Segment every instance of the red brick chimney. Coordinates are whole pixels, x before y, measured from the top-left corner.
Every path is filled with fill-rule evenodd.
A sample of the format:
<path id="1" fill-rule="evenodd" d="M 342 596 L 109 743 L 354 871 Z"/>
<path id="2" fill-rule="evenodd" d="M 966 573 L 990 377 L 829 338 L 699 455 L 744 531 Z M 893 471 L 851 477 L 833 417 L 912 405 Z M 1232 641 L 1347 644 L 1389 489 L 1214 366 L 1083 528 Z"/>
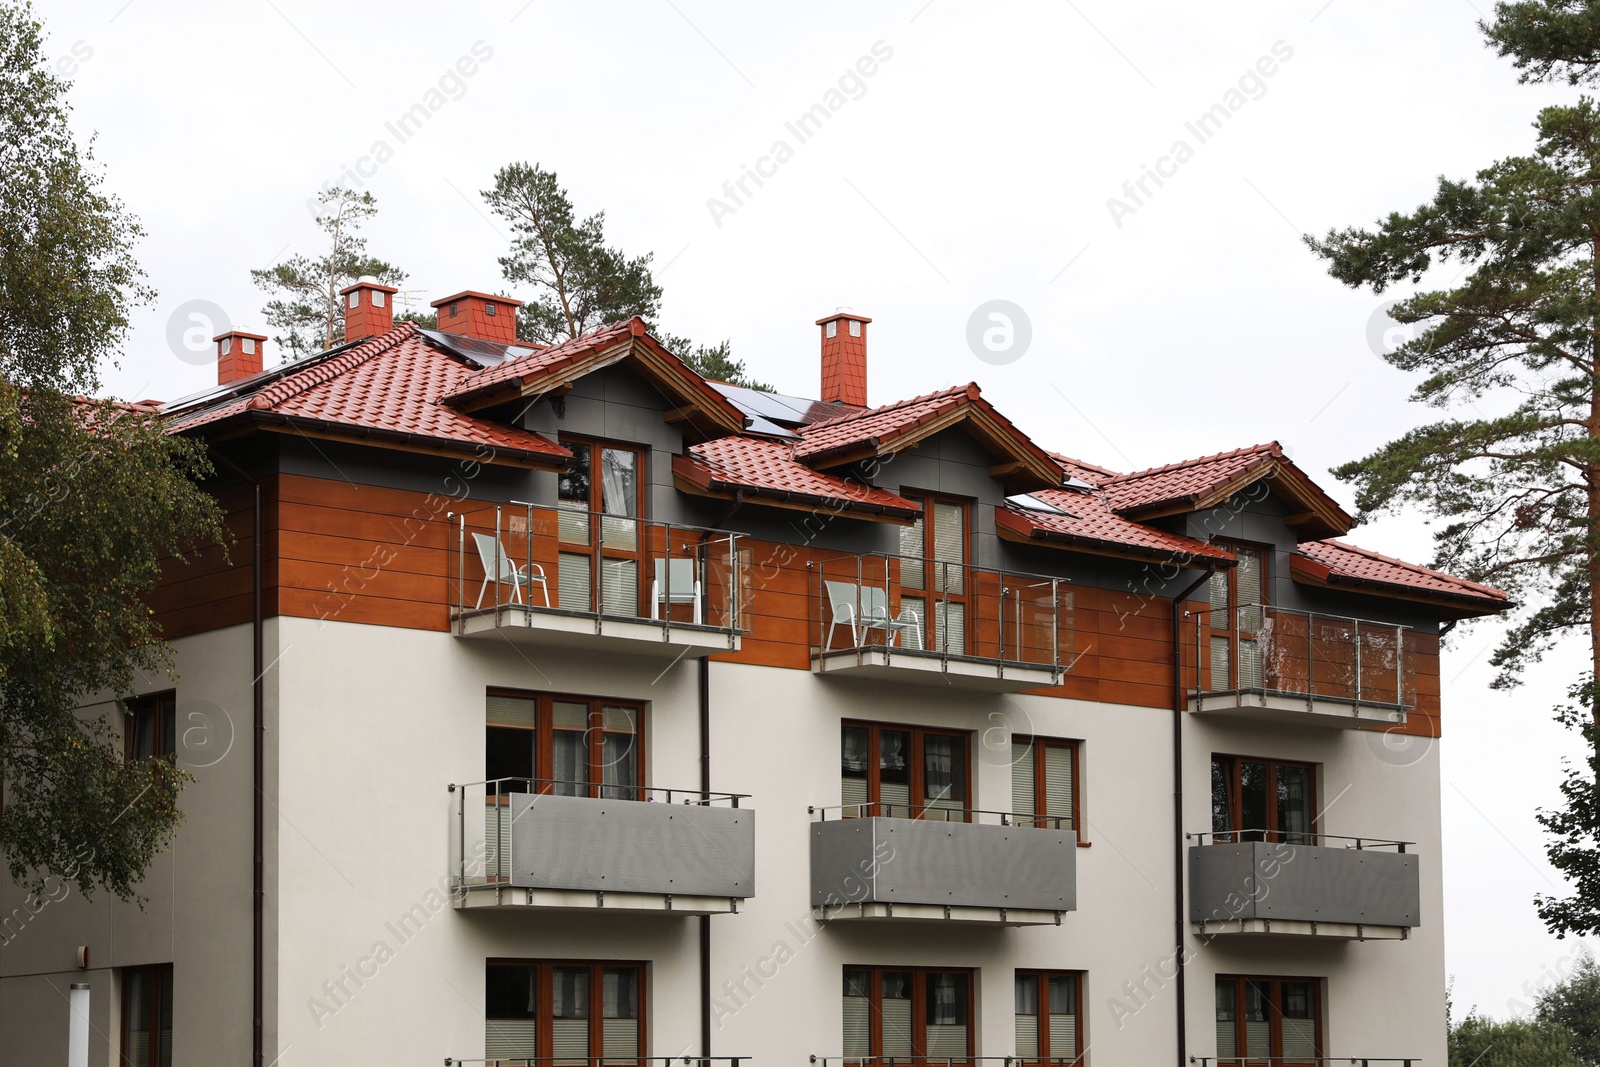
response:
<path id="1" fill-rule="evenodd" d="M 867 348 L 866 327 L 871 318 L 854 314 L 849 308 L 840 308 L 832 315 L 816 320 L 821 329 L 821 401 L 863 407 L 867 407 Z"/>
<path id="2" fill-rule="evenodd" d="M 516 344 L 516 311 L 523 302 L 506 297 L 468 290 L 434 302 L 430 305 L 437 310 L 438 330 L 447 333 L 462 334 L 482 340 L 505 344 Z"/>
<path id="3" fill-rule="evenodd" d="M 264 343 L 267 336 L 234 329 L 212 338 L 217 344 L 217 380 L 219 385 L 228 384 L 261 372 L 264 366 Z"/>
<path id="4" fill-rule="evenodd" d="M 357 341 L 387 333 L 393 327 L 393 295 L 399 291 L 396 287 L 384 285 L 371 276 L 363 276 L 354 284 L 340 291 L 345 304 L 345 341 Z"/>

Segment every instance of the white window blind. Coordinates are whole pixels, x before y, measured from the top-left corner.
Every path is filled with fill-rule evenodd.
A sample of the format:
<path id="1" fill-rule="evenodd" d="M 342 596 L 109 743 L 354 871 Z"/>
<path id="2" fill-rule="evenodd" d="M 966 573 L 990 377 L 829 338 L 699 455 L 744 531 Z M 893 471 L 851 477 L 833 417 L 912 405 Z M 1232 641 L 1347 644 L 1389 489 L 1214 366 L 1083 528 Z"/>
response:
<path id="1" fill-rule="evenodd" d="M 900 527 L 900 554 L 905 558 L 900 561 L 902 587 L 909 589 L 924 589 L 924 565 L 922 561 L 925 554 L 925 547 L 923 519 L 920 517 L 909 525 Z"/>
<path id="2" fill-rule="evenodd" d="M 502 1020 L 486 1021 L 485 1057 L 491 1060 L 531 1058 L 536 1056 L 536 1022 L 532 1019 Z"/>
<path id="3" fill-rule="evenodd" d="M 591 590 L 591 562 L 589 556 L 571 553 L 560 553 L 558 567 L 558 606 L 563 610 L 586 612 L 593 610 Z"/>
<path id="4" fill-rule="evenodd" d="M 963 565 L 965 561 L 965 506 L 935 501 L 933 505 L 934 521 L 934 559 L 939 562 L 935 569 L 935 588 L 959 594 L 963 591 L 964 584 Z"/>
<path id="5" fill-rule="evenodd" d="M 486 701 L 486 721 L 488 725 L 530 728 L 535 727 L 536 701 L 531 698 L 490 695 Z"/>
<path id="6" fill-rule="evenodd" d="M 1229 637 L 1213 635 L 1210 642 L 1210 689 L 1214 691 L 1226 691 L 1232 688 L 1230 681 L 1230 665 L 1232 642 Z"/>
<path id="7" fill-rule="evenodd" d="M 1023 815 L 1032 815 L 1036 813 L 1035 798 L 1036 781 L 1034 752 L 1031 742 L 1012 740 L 1012 779 L 1013 791 L 1012 812 Z"/>
<path id="8" fill-rule="evenodd" d="M 1050 745 L 1045 747 L 1045 785 L 1046 815 L 1062 820 L 1059 825 L 1064 828 L 1075 828 L 1072 821 L 1073 765 L 1073 750 L 1066 745 Z"/>
<path id="9" fill-rule="evenodd" d="M 639 610 L 638 561 L 607 559 L 602 561 L 604 614 L 611 615 L 638 616 Z"/>

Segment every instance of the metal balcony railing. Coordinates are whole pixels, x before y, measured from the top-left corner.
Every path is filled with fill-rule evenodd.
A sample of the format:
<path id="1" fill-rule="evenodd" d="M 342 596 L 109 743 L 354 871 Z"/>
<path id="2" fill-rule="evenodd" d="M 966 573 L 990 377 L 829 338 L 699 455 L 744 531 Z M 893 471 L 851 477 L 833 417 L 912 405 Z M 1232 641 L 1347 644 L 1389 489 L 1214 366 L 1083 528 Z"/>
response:
<path id="1" fill-rule="evenodd" d="M 1340 847 L 1358 850 L 1391 850 L 1402 855 L 1416 842 L 1376 838 L 1289 831 L 1271 831 L 1260 829 L 1243 828 L 1219 831 L 1187 832 L 1184 838 L 1199 845 L 1261 842 L 1270 843 L 1282 843 L 1312 847 Z"/>
<path id="2" fill-rule="evenodd" d="M 1068 816 L 1051 816 L 967 808 L 941 801 L 919 804 L 888 801 L 828 806 L 808 806 L 807 813 L 819 822 L 841 819 L 880 817 L 945 822 L 986 823 L 996 825 L 1073 830 L 1072 818 Z"/>
<path id="3" fill-rule="evenodd" d="M 1399 1064 L 1408 1067 L 1424 1063 L 1421 1058 L 1389 1057 L 1257 1057 L 1209 1057 L 1189 1056 L 1189 1063 L 1206 1067 L 1285 1067 L 1331 1067 L 1335 1065 L 1353 1065 L 1363 1067 L 1370 1065 Z"/>
<path id="4" fill-rule="evenodd" d="M 1222 611 L 1193 611 L 1199 694 L 1252 693 L 1405 709 L 1415 705 L 1415 659 L 1406 645 L 1407 626 L 1259 605 L 1245 605 Z"/>
<path id="5" fill-rule="evenodd" d="M 470 1065 L 484 1065 L 488 1067 L 739 1067 L 752 1061 L 753 1057 L 703 1056 L 637 1056 L 591 1057 L 575 1056 L 474 1058 L 446 1057 L 443 1061 L 445 1067 L 466 1067 Z"/>
<path id="6" fill-rule="evenodd" d="M 844 555 L 810 562 L 816 654 L 870 649 L 887 657 L 913 656 L 1048 668 L 1059 674 L 1069 656 L 1073 638 L 1070 582 L 1062 578 L 974 566 L 942 560 L 888 554 Z"/>
<path id="7" fill-rule="evenodd" d="M 450 514 L 458 529 L 452 553 L 453 615 L 459 628 L 468 617 L 545 613 L 594 617 L 598 628 L 602 618 L 654 621 L 667 628 L 687 626 L 732 634 L 741 632 L 741 585 L 740 544 L 743 534 L 641 518 L 513 501 Z"/>
<path id="8" fill-rule="evenodd" d="M 870 1057 L 820 1056 L 812 1054 L 808 1061 L 818 1067 L 956 1067 L 960 1065 L 992 1064 L 1004 1067 L 1072 1067 L 1083 1062 L 1080 1056 L 979 1056 L 957 1057 L 923 1056 L 884 1056 Z"/>

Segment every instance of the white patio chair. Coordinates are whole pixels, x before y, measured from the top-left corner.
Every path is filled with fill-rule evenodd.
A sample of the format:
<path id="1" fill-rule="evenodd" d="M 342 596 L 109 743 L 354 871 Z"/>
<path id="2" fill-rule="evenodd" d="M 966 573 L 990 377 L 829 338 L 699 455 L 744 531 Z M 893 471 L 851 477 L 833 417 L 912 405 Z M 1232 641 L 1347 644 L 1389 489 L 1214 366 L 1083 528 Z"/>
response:
<path id="1" fill-rule="evenodd" d="M 702 585 L 693 559 L 654 559 L 655 578 L 652 584 L 651 611 L 651 620 L 660 620 L 662 606 L 666 604 L 668 612 L 672 604 L 692 604 L 692 621 L 697 625 L 703 624 Z"/>
<path id="2" fill-rule="evenodd" d="M 481 608 L 490 581 L 513 586 L 513 603 L 524 603 L 522 588 L 536 585 L 540 588 L 545 608 L 550 606 L 546 576 L 541 565 L 533 563 L 524 568 L 511 560 L 496 537 L 476 532 L 473 536 L 485 576 L 481 586 L 475 609 Z"/>
<path id="3" fill-rule="evenodd" d="M 877 587 L 856 585 L 852 583 L 827 581 L 825 585 L 830 602 L 831 622 L 825 641 L 825 650 L 831 650 L 831 642 L 834 631 L 839 625 L 849 625 L 852 635 L 852 647 L 861 647 L 862 636 L 874 629 L 884 630 L 888 641 L 896 642 L 900 633 L 911 632 L 915 635 L 917 649 L 922 649 L 922 629 L 920 617 L 908 606 L 897 616 L 891 616 L 887 590 Z"/>

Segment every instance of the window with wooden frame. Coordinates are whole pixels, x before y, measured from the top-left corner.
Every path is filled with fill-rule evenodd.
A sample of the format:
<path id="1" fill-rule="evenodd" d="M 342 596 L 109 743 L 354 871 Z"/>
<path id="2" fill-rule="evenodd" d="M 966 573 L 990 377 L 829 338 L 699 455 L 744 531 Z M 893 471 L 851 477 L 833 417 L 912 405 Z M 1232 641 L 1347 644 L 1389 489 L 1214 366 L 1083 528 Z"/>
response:
<path id="1" fill-rule="evenodd" d="M 1012 814 L 1031 818 L 1034 825 L 1039 827 L 1074 830 L 1081 839 L 1081 811 L 1079 787 L 1079 765 L 1082 743 L 1078 741 L 1016 735 L 1012 739 Z"/>
<path id="2" fill-rule="evenodd" d="M 910 608 L 922 624 L 923 649 L 958 655 L 967 654 L 967 600 L 970 590 L 967 569 L 970 562 L 969 505 L 967 501 L 905 491 L 901 494 L 921 504 L 923 512 L 911 525 L 900 527 L 900 611 Z"/>
<path id="3" fill-rule="evenodd" d="M 562 437 L 561 443 L 573 453 L 573 459 L 558 478 L 558 518 L 560 549 L 558 563 L 558 606 L 565 610 L 631 616 L 640 615 L 643 535 L 640 521 L 645 515 L 644 463 L 641 450 L 632 446 Z"/>
<path id="4" fill-rule="evenodd" d="M 1219 976 L 1215 983 L 1218 1067 L 1241 1067 L 1247 1062 L 1270 1062 L 1277 1067 L 1315 1067 L 1322 1054 L 1321 980 L 1311 979 Z"/>
<path id="5" fill-rule="evenodd" d="M 1073 1064 L 1079 1063 L 1083 1050 L 1083 1013 L 1084 997 L 1082 972 L 1018 970 L 1015 975 L 1015 1018 L 1016 1056 L 1026 1064 L 1053 1060 Z"/>
<path id="6" fill-rule="evenodd" d="M 1216 754 L 1212 758 L 1212 800 L 1214 841 L 1264 841 L 1312 845 L 1317 828 L 1316 791 L 1316 764 Z"/>
<path id="7" fill-rule="evenodd" d="M 970 775 L 968 735 L 961 732 L 895 725 L 844 722 L 841 729 L 841 797 L 845 816 L 857 815 L 959 821 L 967 820 Z"/>
<path id="8" fill-rule="evenodd" d="M 843 976 L 843 1055 L 847 1061 L 876 1061 L 922 1057 L 964 1062 L 973 1058 L 973 972 L 967 969 L 846 967 Z"/>
<path id="9" fill-rule="evenodd" d="M 130 761 L 158 758 L 175 758 L 177 745 L 175 714 L 175 692 L 169 691 L 133 698 L 123 702 L 125 713 L 125 758 Z"/>
<path id="10" fill-rule="evenodd" d="M 486 963 L 485 1028 L 485 1056 L 489 1061 L 536 1059 L 548 1064 L 586 1067 L 602 1057 L 609 1067 L 640 1061 L 645 1054 L 644 967 L 641 963 L 491 959 Z"/>
<path id="11" fill-rule="evenodd" d="M 644 719 L 642 704 L 614 699 L 490 689 L 486 699 L 485 772 L 488 798 L 529 792 L 643 801 Z"/>
<path id="12" fill-rule="evenodd" d="M 1266 550 L 1261 546 L 1227 543 L 1226 547 L 1235 553 L 1239 563 L 1230 570 L 1214 572 L 1209 583 L 1209 636 L 1210 690 L 1220 692 L 1263 688 L 1265 683 L 1264 632 L 1266 620 Z"/>
<path id="13" fill-rule="evenodd" d="M 163 964 L 123 969 L 121 973 L 122 1015 L 120 1067 L 170 1067 L 172 1060 L 172 965 Z"/>

